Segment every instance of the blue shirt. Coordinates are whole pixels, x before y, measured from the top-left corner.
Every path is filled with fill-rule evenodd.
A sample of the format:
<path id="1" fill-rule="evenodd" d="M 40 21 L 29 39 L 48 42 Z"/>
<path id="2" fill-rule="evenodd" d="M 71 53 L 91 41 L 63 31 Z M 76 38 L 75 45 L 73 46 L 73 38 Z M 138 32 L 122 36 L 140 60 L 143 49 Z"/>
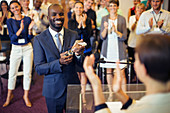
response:
<path id="1" fill-rule="evenodd" d="M 24 28 L 20 35 L 18 37 L 16 34 L 17 32 L 20 28 L 21 20 L 16 20 L 12 18 L 8 19 L 7 22 L 7 27 L 9 32 L 9 36 L 11 41 L 11 44 L 18 45 L 24 45 L 30 42 L 31 42 L 31 40 L 33 37 L 33 35 L 29 35 L 28 33 L 28 29 L 29 25 L 31 22 L 31 18 L 29 17 L 24 16 L 23 21 L 24 19 Z M 18 43 L 19 38 L 20 39 L 25 39 L 25 43 Z"/>

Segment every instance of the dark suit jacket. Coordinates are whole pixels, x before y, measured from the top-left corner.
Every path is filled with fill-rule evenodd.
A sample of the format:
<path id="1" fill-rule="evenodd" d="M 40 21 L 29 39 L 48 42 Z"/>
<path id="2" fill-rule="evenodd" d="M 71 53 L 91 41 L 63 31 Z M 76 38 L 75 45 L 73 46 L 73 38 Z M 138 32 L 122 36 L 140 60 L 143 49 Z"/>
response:
<path id="1" fill-rule="evenodd" d="M 74 15 L 74 18 L 69 19 L 68 24 L 68 28 L 72 30 L 77 31 L 78 34 L 81 39 L 81 33 L 83 36 L 83 41 L 87 43 L 86 49 L 90 48 L 91 47 L 90 40 L 91 35 L 92 37 L 91 31 L 92 33 L 92 28 L 91 21 L 87 16 L 86 22 L 86 26 L 83 30 L 83 28 L 78 29 L 78 25 L 79 25 L 77 21 L 76 22 L 76 18 Z"/>
<path id="2" fill-rule="evenodd" d="M 75 64 L 81 61 L 75 55 L 73 59 L 73 60 L 70 64 L 61 66 L 59 62 L 60 54 L 57 48 L 49 31 L 49 29 L 48 29 L 43 32 L 35 37 L 34 40 L 34 46 L 33 44 L 34 50 L 34 58 L 35 68 L 36 72 L 40 75 L 46 75 L 44 76 L 43 91 L 43 96 L 50 98 L 56 98 L 56 99 L 62 96 L 67 87 L 67 84 L 79 84 L 80 82 L 78 78 L 78 76 L 75 70 Z M 78 34 L 74 31 L 64 28 L 64 35 L 63 48 L 63 52 L 64 52 L 70 49 L 73 45 L 76 39 L 77 41 L 78 37 Z"/>

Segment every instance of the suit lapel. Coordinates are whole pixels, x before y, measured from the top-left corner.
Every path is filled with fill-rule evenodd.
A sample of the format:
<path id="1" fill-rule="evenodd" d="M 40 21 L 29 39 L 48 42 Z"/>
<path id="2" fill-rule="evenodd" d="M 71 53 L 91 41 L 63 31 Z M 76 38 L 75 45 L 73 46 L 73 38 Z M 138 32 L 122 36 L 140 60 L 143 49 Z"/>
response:
<path id="1" fill-rule="evenodd" d="M 71 39 L 68 29 L 64 28 L 64 35 L 63 40 L 64 38 L 63 43 L 63 51 L 67 51 L 67 50 L 71 49 L 70 44 L 70 39 Z"/>
<path id="2" fill-rule="evenodd" d="M 60 57 L 60 53 L 54 42 L 53 38 L 49 31 L 49 29 L 47 29 L 46 34 L 48 36 L 44 36 L 45 41 L 44 39 L 44 41 L 48 44 L 49 49 L 50 47 L 51 52 L 55 52 L 53 53 L 59 58 Z"/>

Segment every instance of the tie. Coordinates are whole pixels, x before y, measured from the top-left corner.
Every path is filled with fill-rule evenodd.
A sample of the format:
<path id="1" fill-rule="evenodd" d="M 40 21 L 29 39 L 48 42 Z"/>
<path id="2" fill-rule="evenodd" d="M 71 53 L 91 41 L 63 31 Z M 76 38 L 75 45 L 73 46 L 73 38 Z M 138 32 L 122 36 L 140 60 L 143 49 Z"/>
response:
<path id="1" fill-rule="evenodd" d="M 62 34 L 58 33 L 55 35 L 56 39 L 59 52 L 63 51 L 62 50 L 62 46 L 59 36 Z"/>

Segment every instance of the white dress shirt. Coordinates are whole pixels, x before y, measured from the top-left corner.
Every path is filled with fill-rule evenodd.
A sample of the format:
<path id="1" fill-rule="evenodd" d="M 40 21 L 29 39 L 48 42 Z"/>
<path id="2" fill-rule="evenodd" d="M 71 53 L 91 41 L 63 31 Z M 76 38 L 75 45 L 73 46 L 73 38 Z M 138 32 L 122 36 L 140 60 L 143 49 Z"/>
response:
<path id="1" fill-rule="evenodd" d="M 57 48 L 58 48 L 58 47 L 55 35 L 59 33 L 62 35 L 59 35 L 59 36 L 61 43 L 62 47 L 63 45 L 63 40 L 64 32 L 64 28 L 62 28 L 60 32 L 57 32 L 52 29 L 49 27 L 49 31 L 53 38 L 55 44 Z"/>
<path id="2" fill-rule="evenodd" d="M 131 31 L 129 37 L 128 42 L 128 46 L 134 48 L 136 47 L 136 43 L 138 38 L 141 36 L 139 35 L 137 35 L 136 32 L 136 28 L 133 30 L 131 29 L 133 25 L 136 21 L 136 15 L 132 15 L 134 16 L 130 16 L 129 23 L 129 30 Z M 136 25 L 137 27 L 137 22 Z"/>
<path id="3" fill-rule="evenodd" d="M 136 31 L 136 34 L 140 34 L 151 33 L 165 33 L 169 34 L 170 32 L 170 13 L 168 11 L 161 9 L 157 15 L 153 10 L 154 9 L 150 9 L 150 10 L 143 12 L 140 17 L 138 23 Z M 163 25 L 161 29 L 157 28 L 159 29 L 156 29 L 156 21 L 160 20 L 158 21 L 163 20 L 164 20 L 164 21 Z M 150 28 L 149 23 L 150 18 L 153 18 L 153 26 L 154 27 Z"/>

